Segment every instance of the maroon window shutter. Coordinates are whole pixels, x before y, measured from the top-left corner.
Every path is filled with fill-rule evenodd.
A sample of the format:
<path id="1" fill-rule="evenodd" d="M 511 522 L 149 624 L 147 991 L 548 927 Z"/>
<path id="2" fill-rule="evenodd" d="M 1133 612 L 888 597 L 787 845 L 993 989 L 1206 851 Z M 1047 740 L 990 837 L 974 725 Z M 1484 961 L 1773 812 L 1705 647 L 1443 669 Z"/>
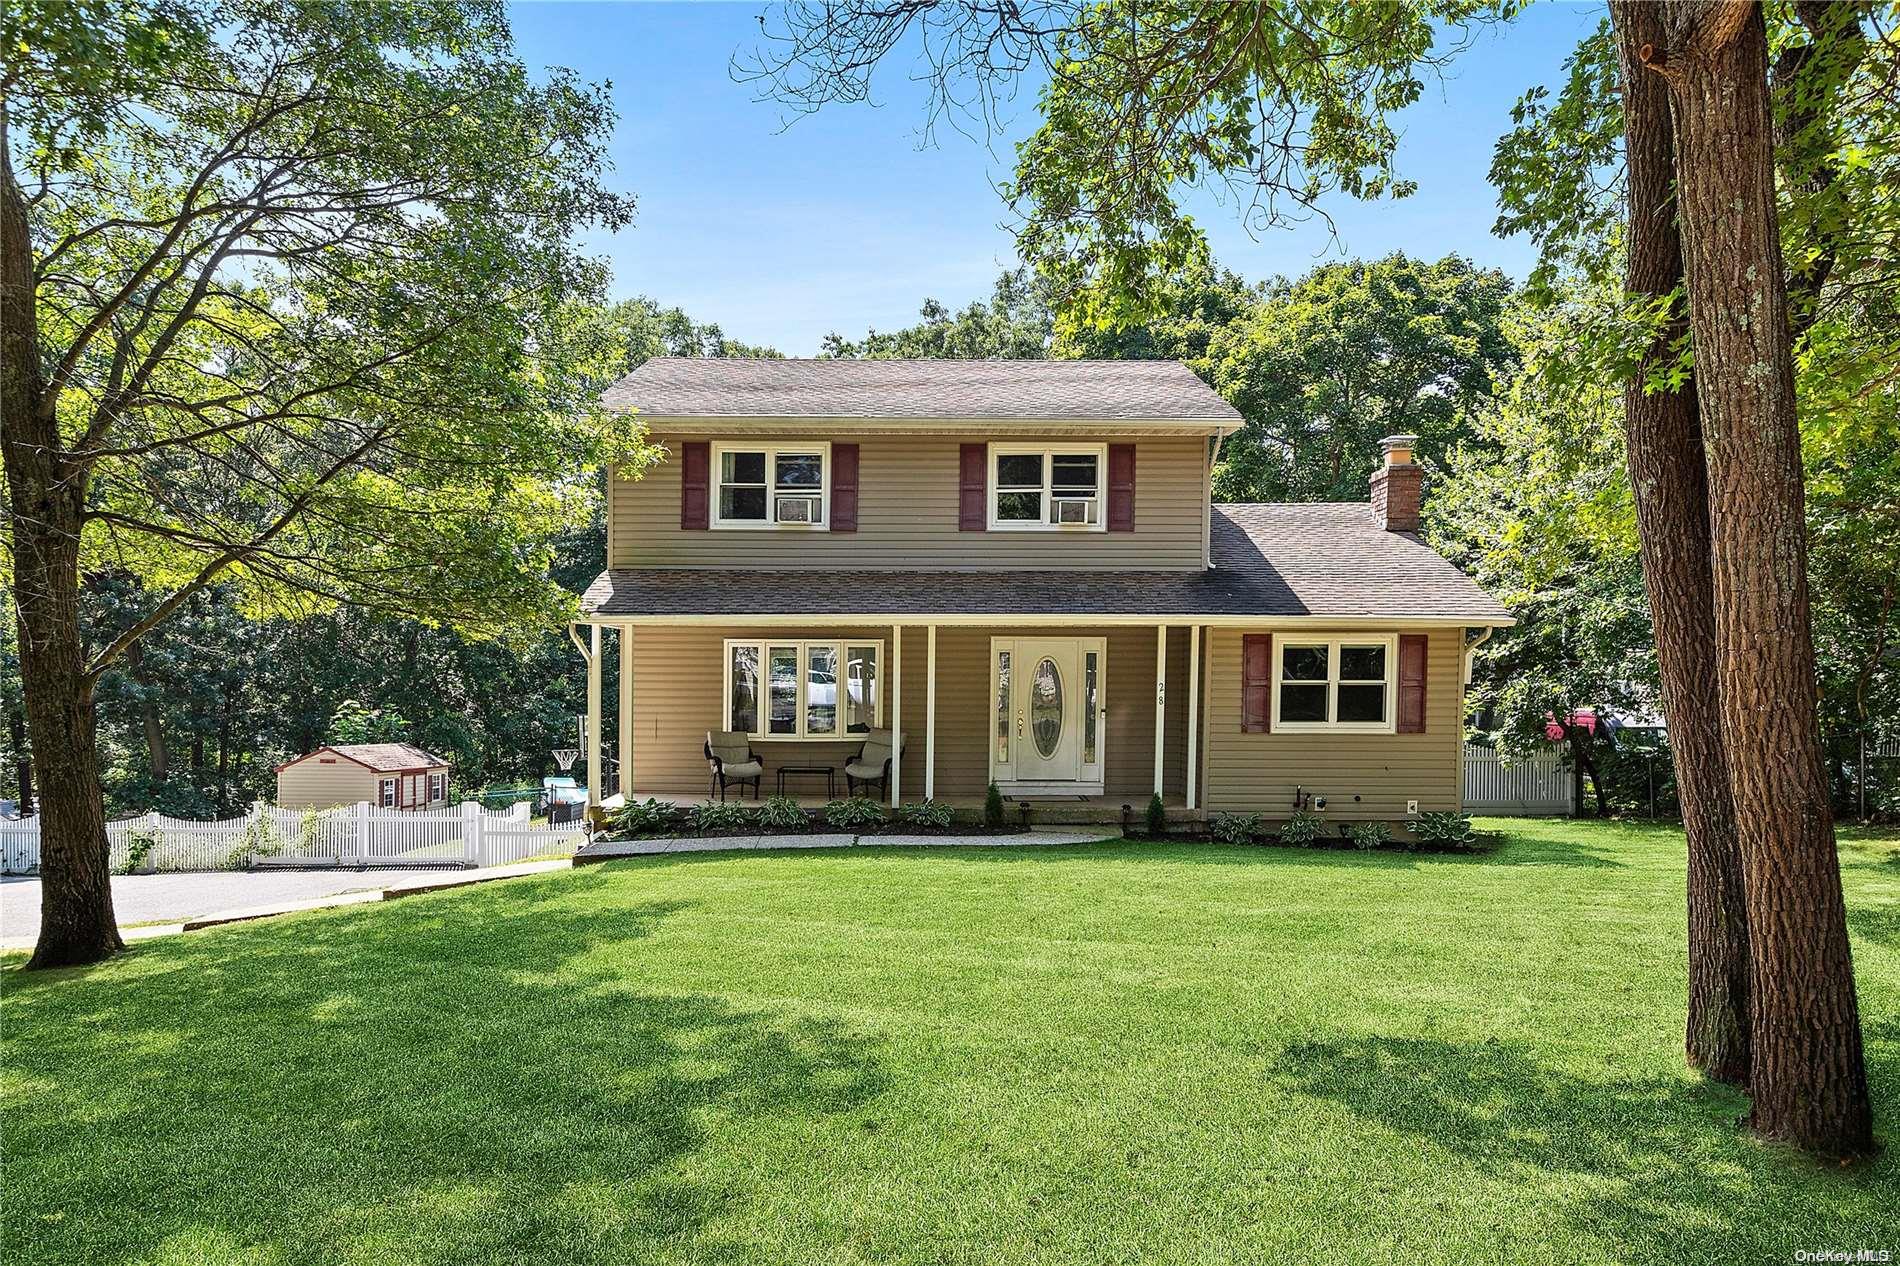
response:
<path id="1" fill-rule="evenodd" d="M 980 443 L 966 444 L 960 446 L 960 531 L 985 531 L 987 522 L 987 445 Z"/>
<path id="2" fill-rule="evenodd" d="M 1397 733 L 1424 733 L 1426 729 L 1425 717 L 1428 638 L 1423 633 L 1399 636 L 1397 724 Z"/>
<path id="3" fill-rule="evenodd" d="M 709 441 L 684 441 L 681 447 L 682 473 L 681 510 L 681 530 L 707 530 L 709 525 Z"/>
<path id="4" fill-rule="evenodd" d="M 1264 733 L 1270 731 L 1272 676 L 1272 636 L 1268 634 L 1243 634 L 1242 695 L 1241 730 L 1246 733 Z"/>
<path id="5" fill-rule="evenodd" d="M 1107 530 L 1111 532 L 1134 532 L 1136 457 L 1136 444 L 1110 444 L 1108 448 L 1108 479 Z"/>
<path id="6" fill-rule="evenodd" d="M 855 443 L 833 443 L 831 449 L 830 530 L 834 532 L 855 532 L 857 528 L 859 477 L 859 445 Z"/>

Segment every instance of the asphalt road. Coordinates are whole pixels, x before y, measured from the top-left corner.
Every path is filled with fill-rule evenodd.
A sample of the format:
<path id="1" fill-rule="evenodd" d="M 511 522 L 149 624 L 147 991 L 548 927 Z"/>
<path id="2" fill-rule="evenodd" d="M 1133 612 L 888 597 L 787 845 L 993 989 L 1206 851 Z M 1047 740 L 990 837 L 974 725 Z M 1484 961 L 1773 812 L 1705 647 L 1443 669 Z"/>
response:
<path id="1" fill-rule="evenodd" d="M 247 907 L 384 888 L 405 880 L 445 874 L 440 869 L 225 872 L 113 876 L 114 909 L 120 925 L 180 921 Z M 30 947 L 39 934 L 41 889 L 38 878 L 6 877 L 0 880 L 0 948 Z"/>

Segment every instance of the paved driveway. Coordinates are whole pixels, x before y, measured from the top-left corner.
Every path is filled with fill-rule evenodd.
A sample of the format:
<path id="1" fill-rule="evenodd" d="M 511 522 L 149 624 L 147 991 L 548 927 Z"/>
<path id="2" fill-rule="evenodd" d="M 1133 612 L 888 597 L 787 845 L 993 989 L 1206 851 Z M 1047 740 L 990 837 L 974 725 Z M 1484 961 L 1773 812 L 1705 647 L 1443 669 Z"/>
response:
<path id="1" fill-rule="evenodd" d="M 120 925 L 179 921 L 242 908 L 383 888 L 408 879 L 453 875 L 441 869 L 225 872 L 113 876 L 114 909 Z M 7 877 L 0 880 L 0 945 L 9 948 L 30 947 L 38 936 L 42 886 L 37 878 Z"/>

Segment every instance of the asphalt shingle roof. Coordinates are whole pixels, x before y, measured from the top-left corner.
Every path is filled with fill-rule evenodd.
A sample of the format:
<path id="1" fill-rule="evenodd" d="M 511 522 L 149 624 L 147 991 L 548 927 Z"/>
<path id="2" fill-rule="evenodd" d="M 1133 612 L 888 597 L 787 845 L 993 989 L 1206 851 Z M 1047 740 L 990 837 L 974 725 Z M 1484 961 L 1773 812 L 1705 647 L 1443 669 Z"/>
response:
<path id="1" fill-rule="evenodd" d="M 661 569 L 617 569 L 602 573 L 583 597 L 584 609 L 602 615 L 994 614 L 999 615 L 1227 615 L 1465 619 L 1477 623 L 1511 618 L 1505 608 L 1415 535 L 1383 531 L 1367 503 L 1217 504 L 1213 519 L 1213 571 L 983 571 L 958 573 L 963 583 L 946 584 L 944 571 Z"/>
<path id="2" fill-rule="evenodd" d="M 901 360 L 652 358 L 602 394 L 605 406 L 664 417 L 763 417 L 1000 419 L 1161 421 L 1200 420 L 1239 426 L 1242 416 L 1187 368 L 1175 361 L 1007 360 Z"/>
<path id="3" fill-rule="evenodd" d="M 380 772 L 400 771 L 428 767 L 445 766 L 448 762 L 412 745 L 397 743 L 356 744 L 329 745 L 329 749 Z"/>

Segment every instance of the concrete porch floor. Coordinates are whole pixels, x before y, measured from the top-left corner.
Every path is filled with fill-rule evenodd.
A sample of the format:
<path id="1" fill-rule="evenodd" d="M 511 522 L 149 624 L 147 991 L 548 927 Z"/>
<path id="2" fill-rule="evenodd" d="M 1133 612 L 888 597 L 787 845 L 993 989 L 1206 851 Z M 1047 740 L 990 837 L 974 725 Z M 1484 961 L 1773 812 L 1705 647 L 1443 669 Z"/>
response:
<path id="1" fill-rule="evenodd" d="M 1033 824 L 1070 824 L 1121 823 L 1124 805 L 1128 805 L 1134 824 L 1139 824 L 1146 809 L 1148 797 L 1130 798 L 1103 795 L 1066 797 L 1040 796 L 1018 798 L 1004 796 L 1009 816 L 1015 820 L 1021 804 L 1029 804 Z M 634 791 L 633 800 L 656 799 L 666 804 L 691 808 L 709 800 L 706 789 L 641 789 Z M 1206 818 L 1203 809 L 1187 809 L 1184 797 L 1176 795 L 1163 798 L 1170 823 L 1200 822 Z M 822 808 L 830 799 L 821 790 L 814 794 L 810 786 L 816 779 L 802 776 L 795 794 L 789 786 L 787 795 L 805 809 Z M 980 815 L 983 805 L 982 797 L 939 797 L 940 801 L 962 814 Z M 625 797 L 613 794 L 601 806 L 609 812 L 624 805 Z M 738 788 L 728 788 L 728 802 L 740 802 Z M 762 789 L 762 799 L 773 794 L 769 782 Z M 841 799 L 845 792 L 842 776 L 836 787 Z M 749 793 L 742 801 L 746 804 L 754 803 Z"/>

